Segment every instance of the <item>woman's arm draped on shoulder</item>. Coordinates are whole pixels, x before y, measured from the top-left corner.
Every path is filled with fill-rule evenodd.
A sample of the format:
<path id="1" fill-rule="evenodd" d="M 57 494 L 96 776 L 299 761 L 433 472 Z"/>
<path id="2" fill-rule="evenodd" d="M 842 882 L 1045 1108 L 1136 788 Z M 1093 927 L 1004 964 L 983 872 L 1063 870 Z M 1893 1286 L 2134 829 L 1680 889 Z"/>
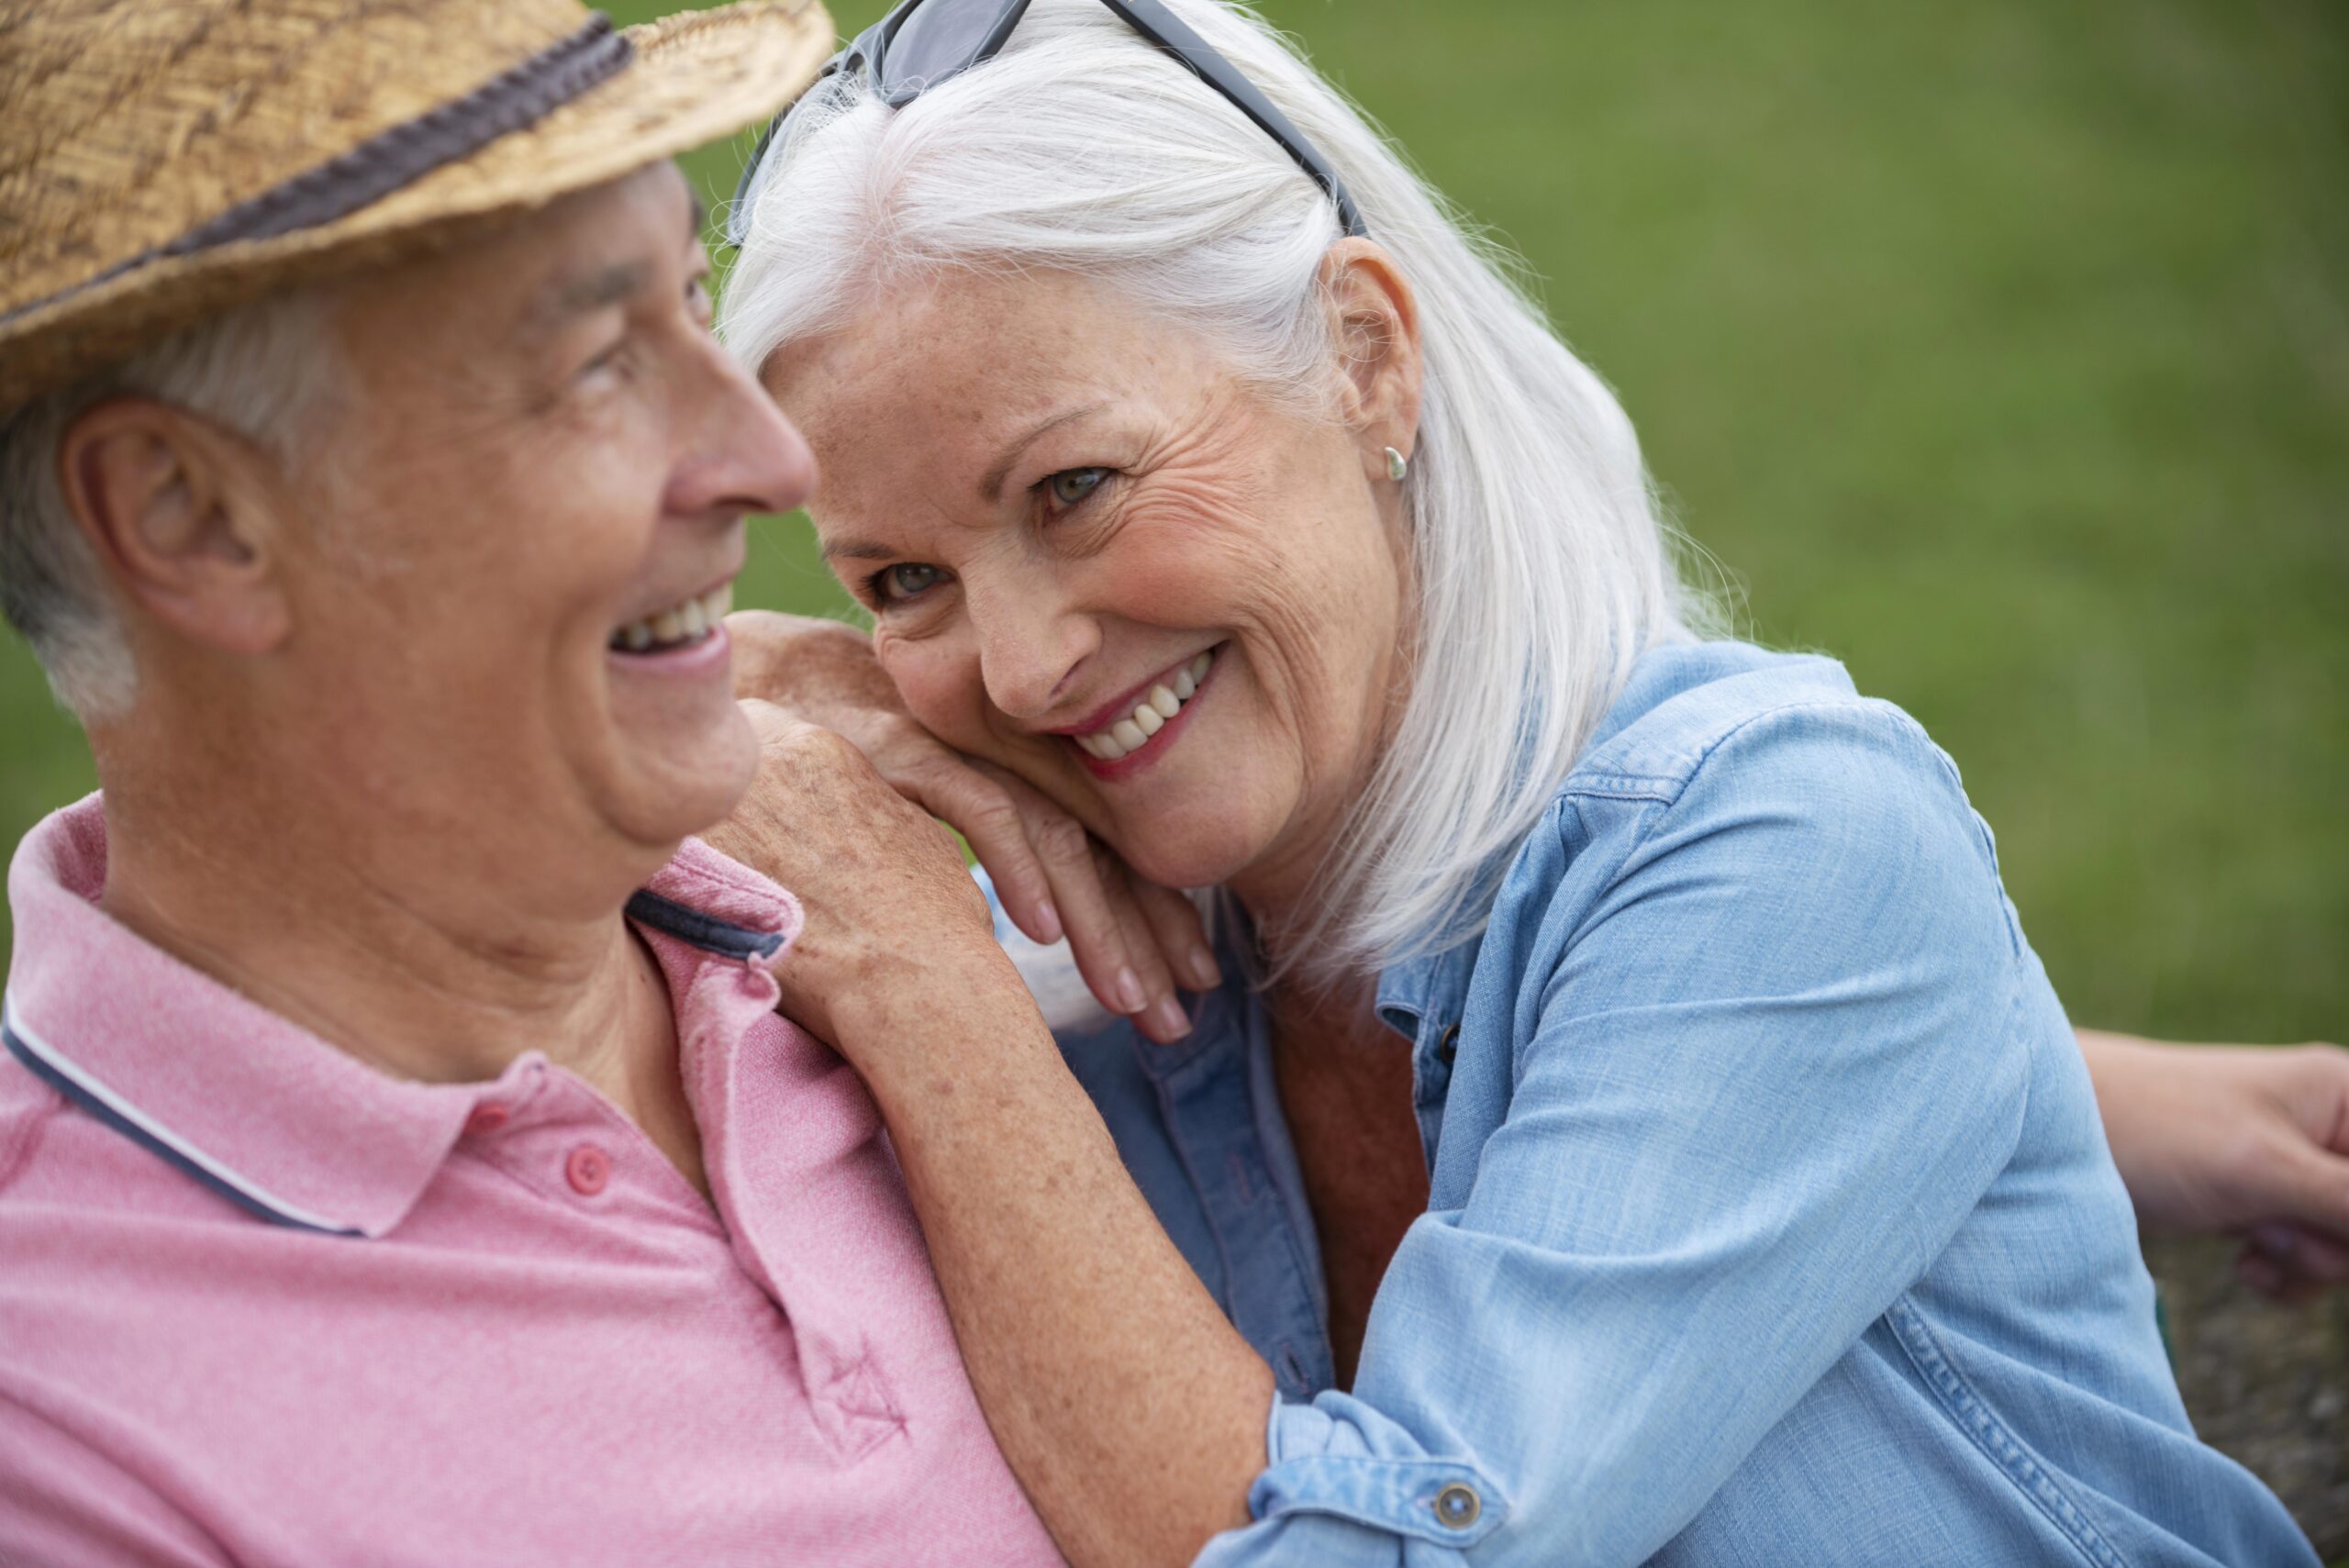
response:
<path id="1" fill-rule="evenodd" d="M 1242 1521 L 1248 1483 L 1263 1467 L 1272 1373 L 1232 1327 L 1153 1217 L 993 932 L 985 903 L 942 831 L 884 784 L 860 754 L 834 735 L 751 703 L 764 745 L 754 808 L 736 826 L 803 906 L 804 926 L 775 968 L 785 1014 L 834 1044 L 865 1078 L 887 1121 L 971 1377 L 993 1432 L 1038 1511 L 1077 1568 L 1177 1568 L 1216 1530 Z"/>

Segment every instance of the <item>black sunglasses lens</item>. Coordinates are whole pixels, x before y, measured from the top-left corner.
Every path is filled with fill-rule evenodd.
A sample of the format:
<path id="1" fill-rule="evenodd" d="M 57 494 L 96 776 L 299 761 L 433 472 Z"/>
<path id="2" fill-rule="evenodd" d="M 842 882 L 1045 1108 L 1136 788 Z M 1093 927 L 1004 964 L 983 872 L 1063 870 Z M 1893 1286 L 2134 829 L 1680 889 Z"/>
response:
<path id="1" fill-rule="evenodd" d="M 937 83 L 966 68 L 982 49 L 1005 10 L 1004 0 L 924 0 L 909 11 L 888 42 L 880 90 L 894 101 L 902 90 Z"/>

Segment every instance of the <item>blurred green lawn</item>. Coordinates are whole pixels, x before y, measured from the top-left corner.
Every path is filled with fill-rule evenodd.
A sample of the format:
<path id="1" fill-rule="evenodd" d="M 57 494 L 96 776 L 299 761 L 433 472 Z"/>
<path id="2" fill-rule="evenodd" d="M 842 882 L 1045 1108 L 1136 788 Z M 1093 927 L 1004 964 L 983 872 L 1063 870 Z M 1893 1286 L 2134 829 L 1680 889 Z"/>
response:
<path id="1" fill-rule="evenodd" d="M 1621 391 L 1682 519 L 1739 587 L 1748 634 L 1844 658 L 1864 688 L 1909 707 L 1956 758 L 1999 840 L 2009 887 L 2077 1018 L 2172 1035 L 2279 1040 L 2349 1032 L 2349 14 L 2326 0 L 1995 0 L 1963 7 L 1549 0 L 1279 0 L 1268 7 L 1464 207 L 1530 256 L 1559 326 Z M 19 644 L 0 651 L 0 838 L 90 787 L 87 761 Z M 793 519 L 762 523 L 745 600 L 801 608 L 841 604 Z M 745 139 L 690 161 L 715 197 L 727 195 Z M 881 9 L 858 0 L 838 12 L 850 31 Z M 628 21 L 668 7 L 617 6 Z"/>

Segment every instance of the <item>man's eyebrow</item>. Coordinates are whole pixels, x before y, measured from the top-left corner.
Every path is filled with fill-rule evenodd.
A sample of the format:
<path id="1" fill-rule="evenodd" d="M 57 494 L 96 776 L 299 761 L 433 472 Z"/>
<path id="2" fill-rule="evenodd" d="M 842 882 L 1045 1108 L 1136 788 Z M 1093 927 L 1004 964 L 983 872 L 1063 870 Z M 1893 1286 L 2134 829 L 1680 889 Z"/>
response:
<path id="1" fill-rule="evenodd" d="M 1105 403 L 1097 403 L 1052 417 L 1029 430 L 1009 447 L 998 462 L 989 470 L 981 481 L 980 493 L 984 499 L 992 502 L 999 500 L 1008 473 L 1030 447 L 1053 429 L 1103 412 L 1108 406 Z"/>
<path id="2" fill-rule="evenodd" d="M 651 261 L 631 259 L 556 277 L 544 287 L 528 313 L 527 328 L 532 335 L 550 335 L 573 318 L 616 305 L 644 290 L 653 273 Z"/>
<path id="3" fill-rule="evenodd" d="M 851 540 L 823 546 L 820 551 L 821 558 L 828 562 L 841 560 L 860 560 L 877 561 L 893 559 L 898 552 L 885 544 L 871 541 Z"/>

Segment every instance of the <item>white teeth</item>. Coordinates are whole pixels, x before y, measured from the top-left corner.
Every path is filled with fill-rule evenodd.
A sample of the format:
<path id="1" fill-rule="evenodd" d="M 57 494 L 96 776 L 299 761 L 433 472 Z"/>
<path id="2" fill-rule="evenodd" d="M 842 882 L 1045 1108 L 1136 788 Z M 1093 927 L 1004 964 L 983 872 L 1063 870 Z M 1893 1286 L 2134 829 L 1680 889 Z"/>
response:
<path id="1" fill-rule="evenodd" d="M 1195 656 L 1165 681 L 1152 686 L 1130 714 L 1100 731 L 1071 737 L 1088 755 L 1104 762 L 1115 762 L 1141 748 L 1181 711 L 1183 705 L 1193 696 L 1214 662 L 1213 651 Z"/>
<path id="2" fill-rule="evenodd" d="M 640 653 L 670 645 L 696 643 L 714 632 L 733 606 L 732 589 L 730 581 L 707 593 L 687 600 L 659 614 L 630 622 L 616 630 L 611 646 Z"/>

